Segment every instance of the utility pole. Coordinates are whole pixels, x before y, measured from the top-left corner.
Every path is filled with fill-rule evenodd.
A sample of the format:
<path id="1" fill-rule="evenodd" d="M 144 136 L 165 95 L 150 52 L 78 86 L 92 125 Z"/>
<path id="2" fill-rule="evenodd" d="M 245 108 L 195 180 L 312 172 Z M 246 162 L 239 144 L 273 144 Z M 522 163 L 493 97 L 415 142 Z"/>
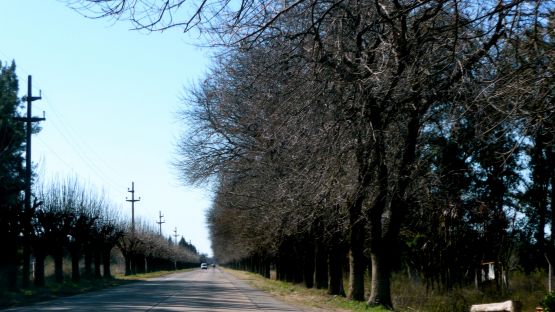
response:
<path id="1" fill-rule="evenodd" d="M 159 221 L 155 222 L 158 224 L 159 224 L 159 234 L 161 237 L 162 233 L 162 224 L 166 222 L 161 220 L 163 219 L 161 218 L 165 217 L 161 214 L 161 211 L 159 211 Z"/>
<path id="2" fill-rule="evenodd" d="M 135 193 L 134 186 L 134 182 L 132 182 L 132 186 L 131 189 L 127 189 L 129 190 L 127 191 L 131 193 L 131 199 L 127 199 L 127 197 L 126 196 L 126 201 L 131 202 L 132 212 L 132 235 L 136 234 L 135 233 L 135 229 L 134 212 L 134 203 L 141 200 L 140 196 L 139 199 L 135 199 L 134 194 Z"/>
<path id="3" fill-rule="evenodd" d="M 27 117 L 14 117 L 15 120 L 26 122 L 26 157 L 25 178 L 25 197 L 24 201 L 25 209 L 25 215 L 30 215 L 32 207 L 31 204 L 31 195 L 32 183 L 31 179 L 32 175 L 31 139 L 32 135 L 32 123 L 45 120 L 43 111 L 43 117 L 32 117 L 32 102 L 41 99 L 40 94 L 38 97 L 32 95 L 32 76 L 28 75 L 28 90 L 27 95 L 22 99 L 27 102 Z M 24 227 L 24 242 L 22 277 L 22 286 L 27 287 L 29 283 L 30 267 L 30 243 L 29 239 L 30 231 L 28 222 L 25 222 Z"/>
<path id="4" fill-rule="evenodd" d="M 175 239 L 175 244 L 177 247 L 178 242 L 177 241 L 178 234 L 177 233 L 177 228 L 175 227 L 174 231 L 174 235 L 173 235 Z"/>
<path id="5" fill-rule="evenodd" d="M 177 240 L 178 235 L 177 233 L 177 229 L 175 226 L 174 232 L 175 244 L 176 248 L 178 247 Z M 174 259 L 174 269 L 177 270 L 177 251 Z"/>

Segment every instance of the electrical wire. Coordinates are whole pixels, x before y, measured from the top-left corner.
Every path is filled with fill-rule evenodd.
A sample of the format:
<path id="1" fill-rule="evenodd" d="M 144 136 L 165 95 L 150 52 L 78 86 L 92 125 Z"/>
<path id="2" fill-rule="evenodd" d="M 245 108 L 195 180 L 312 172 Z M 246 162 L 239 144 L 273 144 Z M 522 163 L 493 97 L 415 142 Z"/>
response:
<path id="1" fill-rule="evenodd" d="M 105 160 L 92 148 L 84 141 L 76 139 L 78 132 L 66 122 L 64 117 L 49 98 L 43 95 L 42 98 L 50 109 L 49 113 L 52 112 L 53 120 L 47 124 L 52 126 L 60 135 L 70 148 L 86 167 L 88 167 L 97 178 L 104 183 L 118 189 L 127 189 L 127 187 L 117 182 L 113 177 L 120 176 L 124 176 L 115 167 L 111 165 Z M 54 151 L 44 139 L 39 136 L 39 140 L 46 149 L 66 166 L 71 167 L 66 160 Z M 109 172 L 116 173 L 113 175 L 107 174 L 98 163 L 102 162 Z M 17 64 L 17 71 L 25 73 L 27 72 L 23 66 Z M 0 55 L 9 60 L 9 57 L 0 49 Z M 34 86 L 40 88 L 40 81 L 34 80 Z M 98 162 L 86 155 L 94 155 Z"/>

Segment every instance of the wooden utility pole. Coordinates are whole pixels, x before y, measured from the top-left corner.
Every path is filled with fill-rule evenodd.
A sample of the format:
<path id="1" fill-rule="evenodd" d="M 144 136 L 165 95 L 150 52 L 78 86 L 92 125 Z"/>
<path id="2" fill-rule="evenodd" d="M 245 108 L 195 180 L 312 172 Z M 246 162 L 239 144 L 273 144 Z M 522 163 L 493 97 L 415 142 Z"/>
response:
<path id="1" fill-rule="evenodd" d="M 173 235 L 175 239 L 175 247 L 177 250 L 178 245 L 177 240 L 178 235 L 177 232 L 177 228 L 175 227 L 174 231 L 174 235 Z M 176 252 L 174 260 L 174 269 L 177 270 L 177 252 Z"/>
<path id="2" fill-rule="evenodd" d="M 161 211 L 159 211 L 159 221 L 155 222 L 159 225 L 159 234 L 161 237 L 162 233 L 162 224 L 166 222 L 161 220 L 163 219 L 161 218 L 165 217 L 161 214 Z"/>
<path id="3" fill-rule="evenodd" d="M 43 112 L 43 117 L 32 117 L 32 102 L 36 100 L 40 100 L 42 96 L 32 96 L 32 76 L 28 75 L 28 89 L 27 96 L 22 99 L 27 102 L 27 117 L 16 117 L 15 120 L 26 122 L 26 154 L 25 158 L 26 162 L 25 173 L 25 200 L 24 198 L 25 211 L 24 216 L 30 217 L 32 206 L 31 207 L 32 175 L 31 139 L 32 135 L 32 123 L 45 120 Z M 30 220 L 25 220 L 23 225 L 24 229 L 24 241 L 22 279 L 22 287 L 28 287 L 29 283 L 30 267 L 30 241 L 29 237 L 30 233 Z"/>
<path id="4" fill-rule="evenodd" d="M 132 186 L 131 189 L 127 189 L 129 190 L 127 191 L 131 193 L 131 199 L 127 199 L 127 197 L 126 196 L 126 201 L 131 202 L 132 212 L 132 235 L 136 234 L 135 233 L 135 229 L 134 212 L 134 203 L 141 200 L 140 196 L 139 199 L 135 199 L 134 194 L 135 193 L 134 186 L 134 182 L 132 182 Z"/>
<path id="5" fill-rule="evenodd" d="M 177 247 L 178 242 L 177 241 L 178 234 L 177 233 L 177 228 L 175 227 L 174 231 L 174 235 L 173 235 L 175 239 L 175 244 Z"/>

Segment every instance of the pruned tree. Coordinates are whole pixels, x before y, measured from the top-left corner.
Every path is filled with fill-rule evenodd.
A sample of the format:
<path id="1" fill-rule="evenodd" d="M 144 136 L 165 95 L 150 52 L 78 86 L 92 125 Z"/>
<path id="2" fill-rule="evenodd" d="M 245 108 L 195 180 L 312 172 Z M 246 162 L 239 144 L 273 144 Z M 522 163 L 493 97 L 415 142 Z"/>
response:
<path id="1" fill-rule="evenodd" d="M 35 225 L 37 254 L 38 255 L 37 265 L 44 267 L 44 257 L 48 254 L 52 255 L 54 259 L 55 274 L 56 282 L 62 283 L 64 278 L 63 265 L 65 249 L 69 244 L 70 233 L 73 225 L 77 218 L 76 217 L 79 207 L 80 196 L 82 195 L 80 187 L 76 179 L 69 179 L 66 181 L 55 181 L 46 189 L 42 190 L 40 196 L 43 202 L 43 206 L 37 211 L 36 216 L 37 224 Z M 40 285 L 44 278 L 40 277 L 36 283 Z M 39 269 L 43 272 L 45 270 Z"/>

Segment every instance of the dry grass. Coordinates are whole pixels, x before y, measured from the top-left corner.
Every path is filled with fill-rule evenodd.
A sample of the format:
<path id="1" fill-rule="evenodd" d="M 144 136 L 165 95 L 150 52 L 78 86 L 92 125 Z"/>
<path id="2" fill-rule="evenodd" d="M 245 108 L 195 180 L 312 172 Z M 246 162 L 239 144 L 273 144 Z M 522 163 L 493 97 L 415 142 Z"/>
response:
<path id="1" fill-rule="evenodd" d="M 425 284 L 411 282 L 403 275 L 395 275 L 392 280 L 392 295 L 396 310 L 406 312 L 418 311 L 427 312 L 467 312 L 472 304 L 517 300 L 523 304 L 523 311 L 534 311 L 546 293 L 546 274 L 542 272 L 537 272 L 528 276 L 520 273 L 514 273 L 511 277 L 510 291 L 505 295 L 499 295 L 494 291 L 482 291 L 469 287 L 459 288 L 449 291 L 426 290 Z M 302 306 L 309 307 L 309 311 L 385 311 L 383 310 L 370 308 L 363 302 L 354 302 L 338 296 L 330 296 L 323 290 L 307 289 L 302 285 L 296 285 L 270 279 L 266 279 L 256 274 L 225 269 L 226 271 L 245 281 L 249 282 L 252 286 L 270 293 L 283 301 Z"/>
<path id="2" fill-rule="evenodd" d="M 224 269 L 227 272 L 242 280 L 247 282 L 254 287 L 269 293 L 280 300 L 287 303 L 301 307 L 305 311 L 334 311 L 338 312 L 357 311 L 381 312 L 386 311 L 382 308 L 370 308 L 363 302 L 350 301 L 343 297 L 339 296 L 331 296 L 326 293 L 326 290 L 312 289 L 307 289 L 302 285 L 293 284 L 276 280 L 263 278 L 262 276 L 248 272 Z"/>
<path id="3" fill-rule="evenodd" d="M 527 276 L 520 273 L 514 273 L 511 277 L 510 283 L 510 288 L 507 294 L 498 294 L 495 289 L 485 290 L 478 290 L 472 287 L 467 287 L 457 288 L 450 291 L 439 291 L 435 290 L 427 291 L 425 285 L 412 283 L 404 276 L 394 276 L 392 283 L 392 289 L 395 307 L 401 311 L 451 312 L 468 311 L 472 304 L 499 302 L 509 300 L 515 300 L 520 301 L 523 305 L 523 311 L 534 311 L 547 292 L 545 284 L 546 280 L 546 274 L 539 272 Z"/>
<path id="4" fill-rule="evenodd" d="M 144 273 L 126 276 L 123 274 L 115 274 L 114 278 L 121 280 L 133 281 L 140 280 L 145 280 L 149 278 L 152 278 L 164 276 L 170 274 L 181 272 L 185 272 L 195 270 L 193 269 L 181 269 L 183 270 L 162 271 L 152 272 L 148 273 Z"/>

